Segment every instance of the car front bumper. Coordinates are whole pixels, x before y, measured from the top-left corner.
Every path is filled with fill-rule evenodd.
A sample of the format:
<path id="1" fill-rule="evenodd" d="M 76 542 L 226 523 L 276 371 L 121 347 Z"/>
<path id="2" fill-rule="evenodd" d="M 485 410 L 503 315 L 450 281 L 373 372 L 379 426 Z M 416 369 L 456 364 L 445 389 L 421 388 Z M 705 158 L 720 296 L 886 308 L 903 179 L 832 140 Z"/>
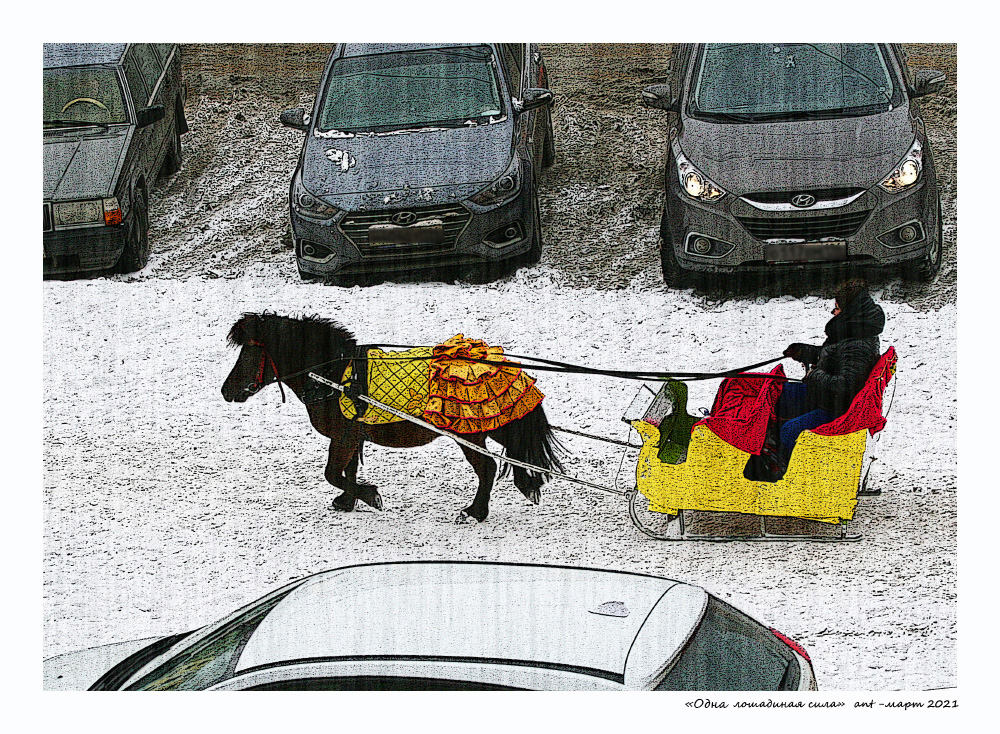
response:
<path id="1" fill-rule="evenodd" d="M 319 221 L 300 215 L 290 207 L 290 218 L 298 267 L 303 274 L 319 278 L 341 275 L 400 273 L 469 265 L 473 266 L 506 260 L 522 254 L 530 249 L 534 234 L 533 204 L 529 186 L 525 185 L 518 196 L 511 201 L 491 209 L 483 209 L 467 202 L 435 204 L 404 209 L 357 212 L 342 212 L 328 221 Z M 439 219 L 443 222 L 444 240 L 438 243 L 414 243 L 403 245 L 377 246 L 369 241 L 368 226 L 390 224 L 394 215 L 404 211 L 415 213 L 417 220 Z M 514 236 L 507 237 L 502 233 L 512 227 Z"/>
<path id="2" fill-rule="evenodd" d="M 693 201 L 682 192 L 674 177 L 669 181 L 661 230 L 664 246 L 672 245 L 678 263 L 686 270 L 717 273 L 764 272 L 825 268 L 896 266 L 919 259 L 927 253 L 937 232 L 937 189 L 931 174 L 909 191 L 892 195 L 875 186 L 843 206 L 824 209 L 813 208 L 788 211 L 766 211 L 754 206 L 742 198 L 728 194 L 716 204 Z M 802 243 L 821 241 L 846 243 L 846 259 L 834 261 L 769 262 L 766 258 L 767 245 L 775 242 Z M 906 224 L 916 224 L 920 234 L 915 241 L 905 245 L 893 234 Z M 693 241 L 699 235 L 714 240 L 712 253 L 704 256 L 694 252 Z"/>
<path id="3" fill-rule="evenodd" d="M 90 227 L 84 227 L 43 232 L 43 275 L 105 270 L 112 268 L 117 262 L 124 248 L 127 238 L 126 226 L 122 225 L 112 226 L 101 225 Z"/>

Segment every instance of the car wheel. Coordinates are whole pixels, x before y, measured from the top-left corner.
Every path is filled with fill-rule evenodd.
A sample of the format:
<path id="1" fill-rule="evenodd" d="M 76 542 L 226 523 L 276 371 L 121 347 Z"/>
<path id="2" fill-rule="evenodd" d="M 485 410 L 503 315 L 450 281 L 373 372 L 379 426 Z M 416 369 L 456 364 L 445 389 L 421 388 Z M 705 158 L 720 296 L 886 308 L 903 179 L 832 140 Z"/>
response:
<path id="1" fill-rule="evenodd" d="M 556 159 L 556 151 L 551 120 L 551 112 L 549 112 L 545 139 L 543 144 L 542 163 L 543 167 L 547 168 L 553 165 Z"/>
<path id="2" fill-rule="evenodd" d="M 683 288 L 691 286 L 694 279 L 694 275 L 681 267 L 676 258 L 672 244 L 661 237 L 660 242 L 660 249 L 661 269 L 664 281 L 666 285 L 676 288 Z"/>
<path id="3" fill-rule="evenodd" d="M 937 212 L 937 225 L 935 229 L 935 233 L 928 251 L 917 263 L 908 267 L 904 272 L 906 279 L 924 283 L 933 281 L 940 270 L 943 256 L 943 217 L 939 200 Z"/>
<path id="4" fill-rule="evenodd" d="M 160 170 L 160 176 L 168 176 L 178 172 L 181 168 L 182 164 L 182 150 L 181 145 L 180 134 L 176 121 L 173 127 L 172 138 L 169 149 Z"/>
<path id="5" fill-rule="evenodd" d="M 128 231 L 125 246 L 119 258 L 116 268 L 117 272 L 123 274 L 139 271 L 146 266 L 150 252 L 150 245 L 148 235 L 149 224 L 146 197 L 144 190 L 138 189 L 135 195 L 135 206 L 132 216 L 132 221 Z"/>

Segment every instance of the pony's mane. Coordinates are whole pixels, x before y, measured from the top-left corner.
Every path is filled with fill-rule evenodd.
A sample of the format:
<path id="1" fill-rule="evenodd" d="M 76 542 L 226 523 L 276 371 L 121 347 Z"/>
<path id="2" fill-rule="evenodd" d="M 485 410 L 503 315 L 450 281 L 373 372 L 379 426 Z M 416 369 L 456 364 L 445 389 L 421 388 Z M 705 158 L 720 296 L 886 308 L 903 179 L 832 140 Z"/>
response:
<path id="1" fill-rule="evenodd" d="M 353 349 L 356 344 L 354 335 L 348 330 L 336 321 L 316 315 L 306 315 L 295 317 L 265 311 L 261 313 L 244 313 L 230 329 L 226 340 L 232 346 L 241 348 L 253 340 L 275 348 L 278 343 L 293 343 L 318 346 L 335 344 L 347 346 Z"/>

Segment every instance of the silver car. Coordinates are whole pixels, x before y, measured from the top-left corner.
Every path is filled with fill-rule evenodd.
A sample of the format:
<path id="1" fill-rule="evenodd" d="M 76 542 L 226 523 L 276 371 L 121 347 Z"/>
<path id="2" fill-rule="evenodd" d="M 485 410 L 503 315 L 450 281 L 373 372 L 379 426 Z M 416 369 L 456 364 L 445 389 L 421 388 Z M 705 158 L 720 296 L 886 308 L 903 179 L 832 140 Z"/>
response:
<path id="1" fill-rule="evenodd" d="M 115 644 L 52 657 L 44 662 L 44 688 L 50 690 L 637 690 L 816 690 L 816 682 L 808 655 L 796 642 L 758 622 L 698 587 L 659 577 L 612 571 L 550 566 L 461 562 L 413 562 L 361 565 L 332 570 L 292 582 L 218 622 L 190 633 L 159 639 Z"/>

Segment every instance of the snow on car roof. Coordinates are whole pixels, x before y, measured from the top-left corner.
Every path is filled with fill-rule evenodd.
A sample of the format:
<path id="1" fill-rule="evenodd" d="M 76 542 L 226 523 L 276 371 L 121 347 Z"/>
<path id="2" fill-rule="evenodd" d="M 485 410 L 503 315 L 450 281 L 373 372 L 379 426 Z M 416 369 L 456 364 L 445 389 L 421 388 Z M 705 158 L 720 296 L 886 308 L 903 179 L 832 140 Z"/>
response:
<path id="1" fill-rule="evenodd" d="M 420 658 L 429 656 L 449 658 L 546 663 L 623 675 L 630 648 L 654 604 L 678 582 L 659 578 L 588 569 L 468 563 L 415 563 L 364 566 L 323 573 L 291 592 L 259 625 L 240 656 L 236 672 L 292 660 L 392 656 Z M 690 630 L 698 620 L 697 615 L 689 614 L 690 620 L 673 620 Z"/>
<path id="2" fill-rule="evenodd" d="M 63 67 L 96 64 L 104 64 L 117 63 L 122 59 L 128 44 L 68 43 L 64 44 L 43 44 L 43 68 Z"/>

